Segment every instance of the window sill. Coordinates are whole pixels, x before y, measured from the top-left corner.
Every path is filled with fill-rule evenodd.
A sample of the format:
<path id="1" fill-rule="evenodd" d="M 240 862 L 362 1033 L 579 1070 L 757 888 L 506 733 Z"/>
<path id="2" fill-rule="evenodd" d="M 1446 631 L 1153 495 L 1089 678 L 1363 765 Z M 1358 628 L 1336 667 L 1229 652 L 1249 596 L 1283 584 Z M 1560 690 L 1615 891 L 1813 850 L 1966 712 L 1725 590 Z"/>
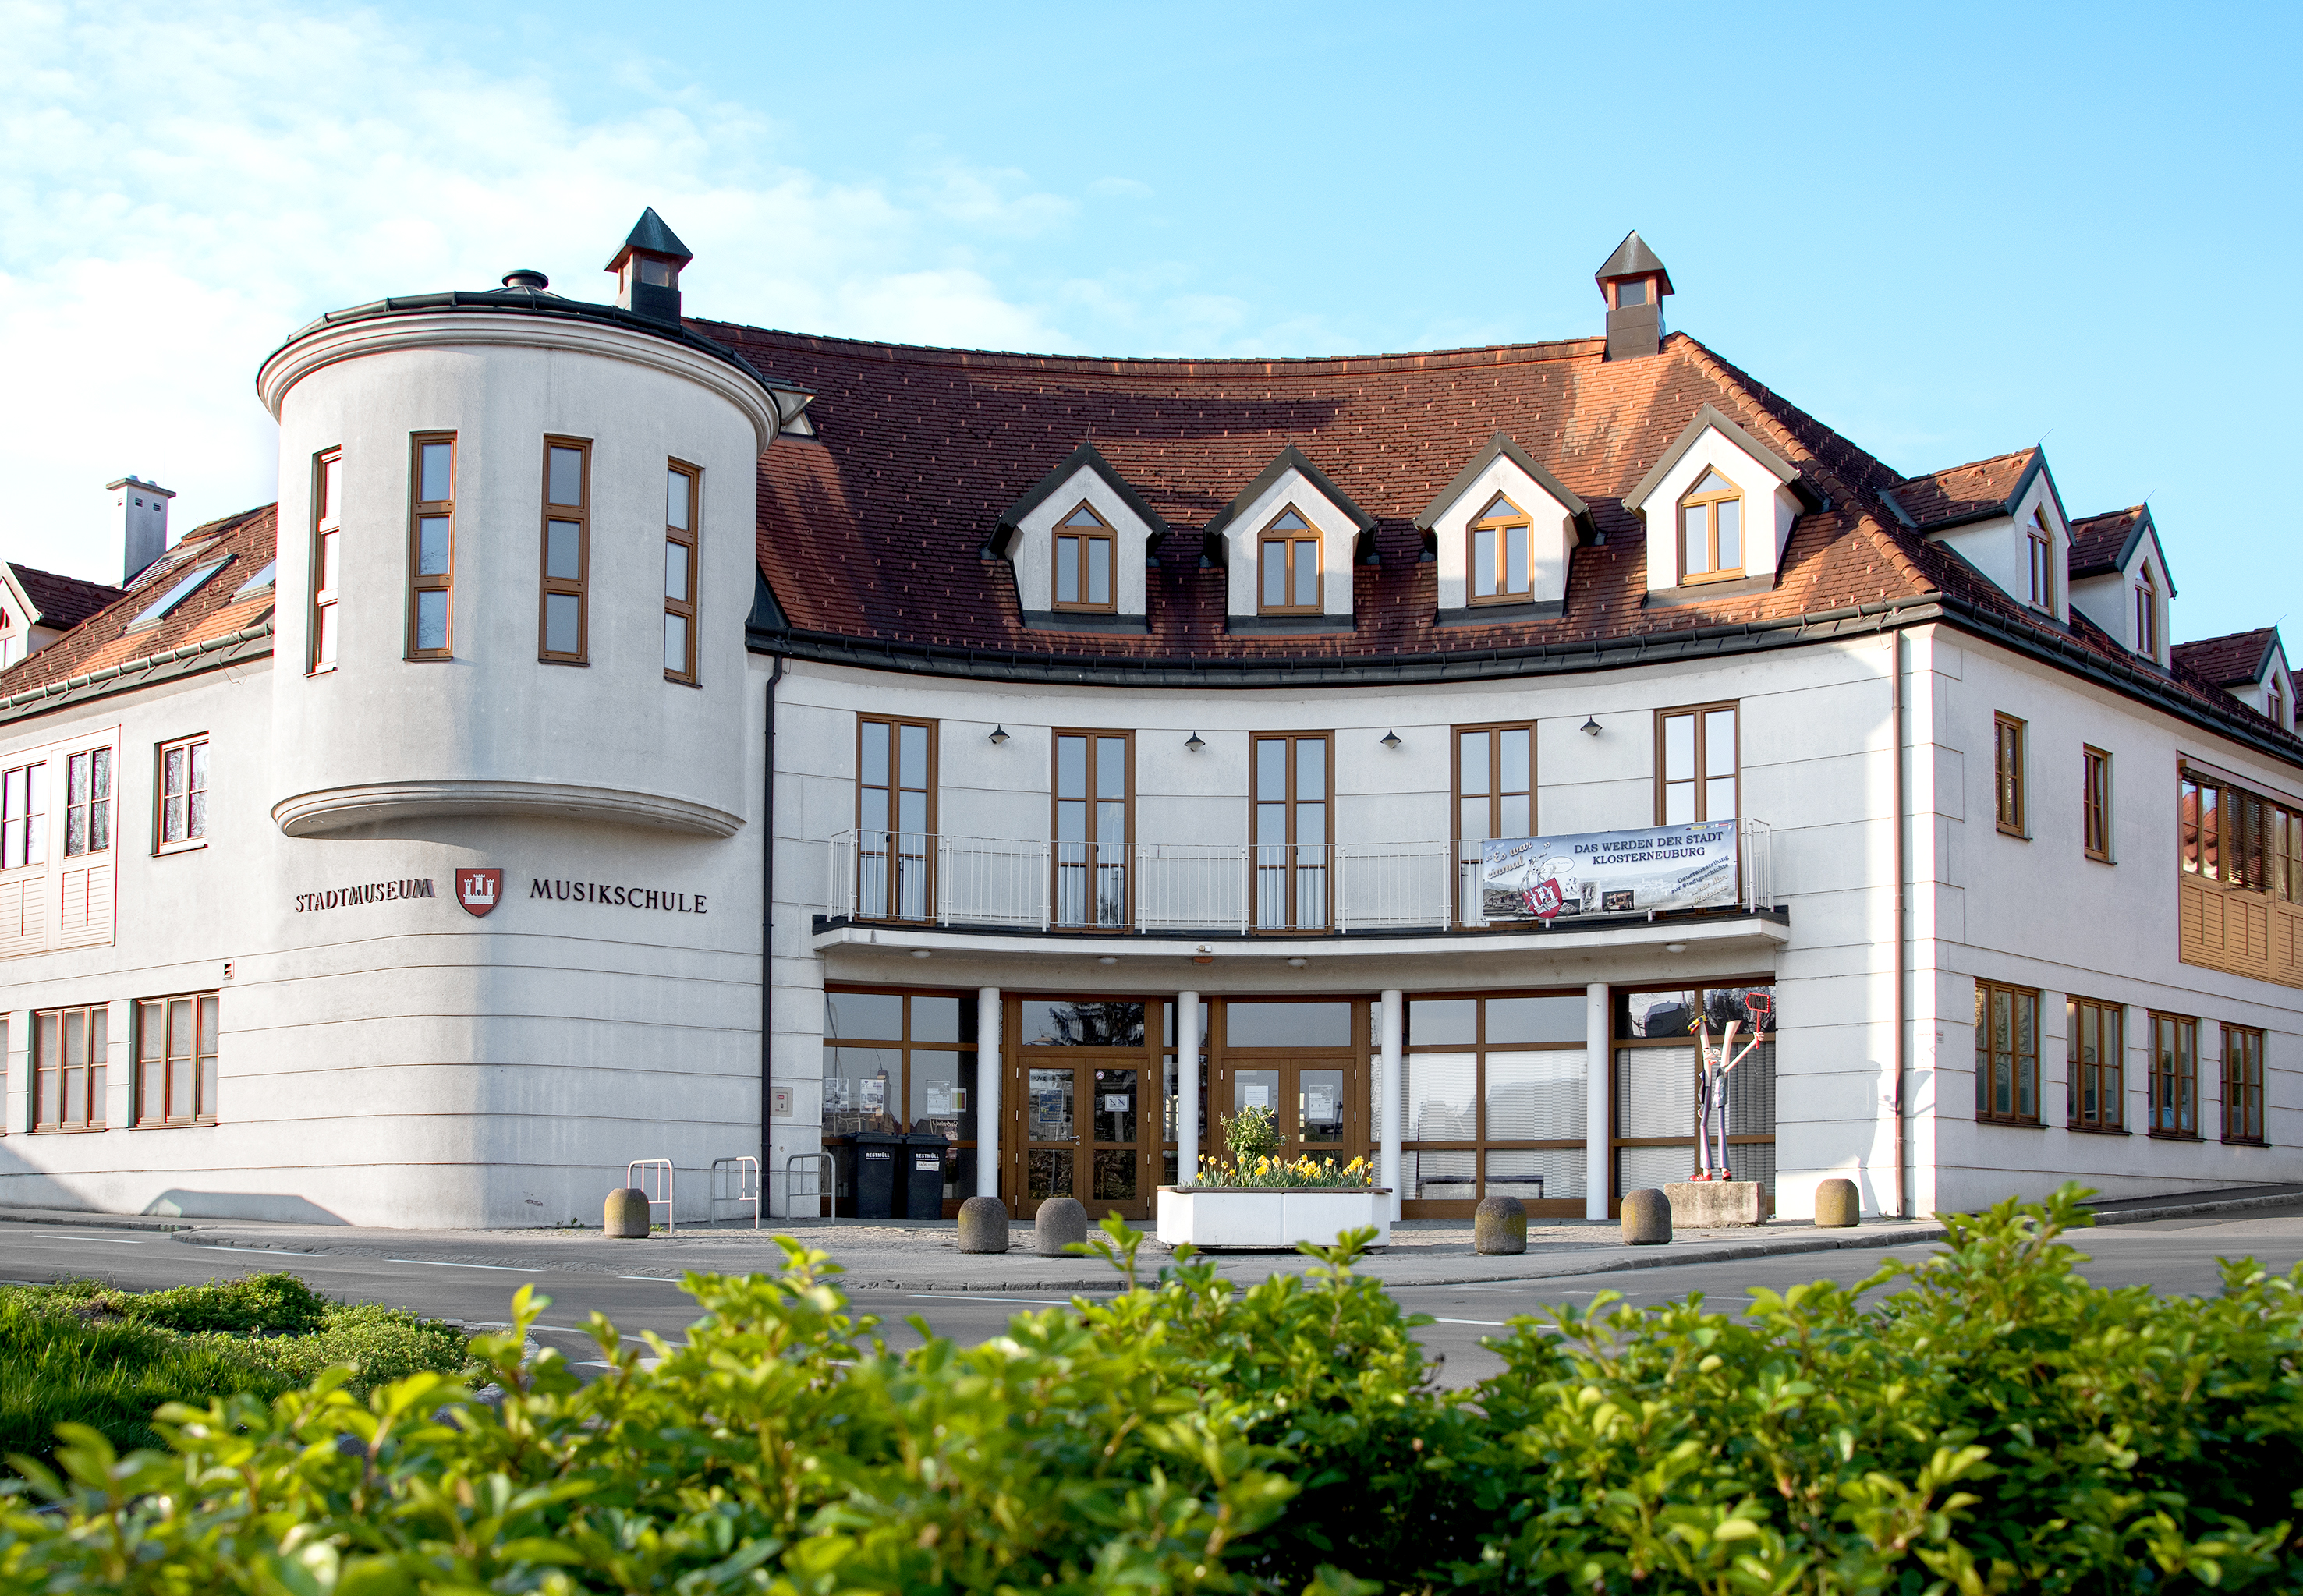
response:
<path id="1" fill-rule="evenodd" d="M 2071 1132 L 2078 1134 L 2124 1138 L 2131 1136 L 2132 1132 L 2124 1127 L 2092 1125 L 2071 1123 L 2064 1128 Z"/>
<path id="2" fill-rule="evenodd" d="M 703 685 L 696 679 L 667 671 L 664 675 L 664 678 L 668 684 L 700 690 Z"/>
<path id="3" fill-rule="evenodd" d="M 542 664 L 581 668 L 588 668 L 588 660 L 584 659 L 560 657 L 549 655 L 538 655 L 538 662 Z"/>
<path id="4" fill-rule="evenodd" d="M 151 856 L 156 858 L 204 851 L 208 845 L 204 837 L 180 843 L 163 844 L 154 849 Z"/>
<path id="5" fill-rule="evenodd" d="M 101 1133 L 110 1129 L 107 1125 L 94 1124 L 90 1125 L 56 1125 L 35 1126 L 30 1133 L 34 1135 L 72 1135 Z"/>
<path id="6" fill-rule="evenodd" d="M 307 673 L 308 677 L 320 676 L 335 673 L 339 668 L 333 663 L 313 667 Z"/>
<path id="7" fill-rule="evenodd" d="M 2032 840 L 2031 836 L 2022 829 L 2001 824 L 1995 827 L 1997 834 L 2016 840 L 2028 842 Z"/>
<path id="8" fill-rule="evenodd" d="M 2088 861 L 2111 866 L 2115 865 L 2116 861 L 2106 854 L 2098 853 L 2086 853 L 2084 856 Z"/>
<path id="9" fill-rule="evenodd" d="M 2266 1148 L 2269 1145 L 2266 1139 L 2259 1138 L 2240 1138 L 2226 1137 L 2220 1139 L 2222 1146 Z"/>
<path id="10" fill-rule="evenodd" d="M 213 1128 L 219 1122 L 215 1118 L 197 1118 L 158 1121 L 140 1121 L 126 1128 L 135 1131 L 189 1129 Z"/>
<path id="11" fill-rule="evenodd" d="M 1979 1125 L 2027 1130 L 2043 1130 L 2047 1128 L 2043 1121 L 2034 1118 L 2027 1119 L 2009 1117 L 1988 1116 L 1978 1114 L 1975 1122 Z"/>
<path id="12" fill-rule="evenodd" d="M 2195 1132 L 2172 1131 L 2154 1130 L 2147 1133 L 2151 1139 L 2179 1142 L 2199 1143 L 2206 1139 Z"/>

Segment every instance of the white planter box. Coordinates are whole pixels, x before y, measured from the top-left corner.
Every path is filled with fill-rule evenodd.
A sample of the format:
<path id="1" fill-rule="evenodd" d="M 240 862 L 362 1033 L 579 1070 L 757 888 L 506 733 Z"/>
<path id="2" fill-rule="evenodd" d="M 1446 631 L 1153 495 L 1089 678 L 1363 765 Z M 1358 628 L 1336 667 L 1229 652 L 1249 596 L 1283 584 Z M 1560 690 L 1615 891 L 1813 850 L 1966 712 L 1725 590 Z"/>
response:
<path id="1" fill-rule="evenodd" d="M 1186 1243 L 1200 1248 L 1291 1249 L 1301 1241 L 1333 1246 L 1342 1231 L 1373 1226 L 1377 1231 L 1375 1247 L 1388 1245 L 1391 1190 L 1209 1190 L 1160 1187 L 1158 1193 L 1158 1239 L 1171 1247 Z"/>

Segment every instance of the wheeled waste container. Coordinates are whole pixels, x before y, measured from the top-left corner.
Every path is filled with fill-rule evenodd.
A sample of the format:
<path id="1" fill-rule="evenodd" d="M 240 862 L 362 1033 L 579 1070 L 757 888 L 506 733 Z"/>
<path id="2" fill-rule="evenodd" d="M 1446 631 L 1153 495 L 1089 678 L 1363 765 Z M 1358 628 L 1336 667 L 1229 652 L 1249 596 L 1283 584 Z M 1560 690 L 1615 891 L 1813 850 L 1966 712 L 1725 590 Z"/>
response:
<path id="1" fill-rule="evenodd" d="M 905 1199 L 905 1216 L 915 1220 L 942 1218 L 946 1172 L 950 1146 L 946 1138 L 936 1132 L 914 1132 L 907 1135 L 901 1186 Z"/>
<path id="2" fill-rule="evenodd" d="M 898 1169 L 905 1152 L 905 1136 L 887 1132 L 858 1131 L 844 1136 L 825 1138 L 825 1149 L 833 1155 L 840 1218 L 887 1219 L 897 1216 L 896 1205 L 903 1190 Z"/>

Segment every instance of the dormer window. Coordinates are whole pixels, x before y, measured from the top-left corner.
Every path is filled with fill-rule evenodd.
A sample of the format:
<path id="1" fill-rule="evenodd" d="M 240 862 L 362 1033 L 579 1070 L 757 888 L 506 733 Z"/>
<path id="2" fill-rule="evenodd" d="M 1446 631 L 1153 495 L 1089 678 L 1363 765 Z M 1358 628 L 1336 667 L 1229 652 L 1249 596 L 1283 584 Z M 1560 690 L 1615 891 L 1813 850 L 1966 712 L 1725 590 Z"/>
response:
<path id="1" fill-rule="evenodd" d="M 1532 522 L 1530 516 L 1506 497 L 1498 493 L 1469 525 L 1470 548 L 1467 569 L 1471 582 L 1471 603 L 1524 601 L 1530 596 L 1530 542 Z"/>
<path id="2" fill-rule="evenodd" d="M 2155 659 L 2158 657 L 2158 641 L 2160 634 L 2160 613 L 2157 592 L 2150 572 L 2147 567 L 2135 590 L 2135 634 L 2137 651 Z"/>
<path id="3" fill-rule="evenodd" d="M 1056 527 L 1054 538 L 1054 579 L 1053 607 L 1058 609 L 1112 611 L 1116 607 L 1115 570 L 1116 533 L 1113 529 L 1084 500 Z"/>
<path id="4" fill-rule="evenodd" d="M 2052 611 L 2055 606 L 2054 540 L 2041 511 L 2035 508 L 2027 525 L 2029 572 L 2028 601 L 2033 606 Z"/>
<path id="5" fill-rule="evenodd" d="M 1681 532 L 1681 578 L 1685 584 L 1739 577 L 1743 574 L 1742 496 L 1740 489 L 1715 469 L 1708 469 L 1678 504 Z"/>
<path id="6" fill-rule="evenodd" d="M 2283 730 L 2290 728 L 2282 680 L 2274 676 L 2266 688 L 2266 714 L 2274 725 Z"/>
<path id="7" fill-rule="evenodd" d="M 1258 547 L 1260 610 L 1266 615 L 1319 613 L 1320 598 L 1320 533 L 1290 503 L 1261 532 Z"/>

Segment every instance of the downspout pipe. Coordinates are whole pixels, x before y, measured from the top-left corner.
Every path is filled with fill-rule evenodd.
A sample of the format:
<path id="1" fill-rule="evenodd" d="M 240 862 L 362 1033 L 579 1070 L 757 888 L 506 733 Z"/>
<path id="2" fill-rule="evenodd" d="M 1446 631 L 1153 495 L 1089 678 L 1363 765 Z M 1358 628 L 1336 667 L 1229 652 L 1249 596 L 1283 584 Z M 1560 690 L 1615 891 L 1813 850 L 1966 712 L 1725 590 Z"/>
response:
<path id="1" fill-rule="evenodd" d="M 1894 1214 L 1899 1220 L 1911 1218 L 1908 1183 L 1908 1117 L 1907 1107 L 1908 1052 L 1906 999 L 1908 902 L 1905 829 L 1908 805 L 1904 771 L 1903 636 L 1900 628 L 1887 634 L 1890 668 L 1893 777 L 1893 861 L 1894 968 L 1891 1012 L 1893 1029 L 1893 1066 L 1892 1106 L 1894 1116 Z"/>
<path id="2" fill-rule="evenodd" d="M 772 1063 L 773 927 L 775 895 L 776 716 L 778 686 L 786 668 L 784 655 L 774 655 L 764 696 L 764 760 L 762 825 L 762 974 L 760 1001 L 759 1164 L 762 1192 L 768 1190 L 773 1156 L 772 1110 L 773 1084 Z M 789 1218 L 791 1197 L 788 1189 L 784 1197 Z"/>

